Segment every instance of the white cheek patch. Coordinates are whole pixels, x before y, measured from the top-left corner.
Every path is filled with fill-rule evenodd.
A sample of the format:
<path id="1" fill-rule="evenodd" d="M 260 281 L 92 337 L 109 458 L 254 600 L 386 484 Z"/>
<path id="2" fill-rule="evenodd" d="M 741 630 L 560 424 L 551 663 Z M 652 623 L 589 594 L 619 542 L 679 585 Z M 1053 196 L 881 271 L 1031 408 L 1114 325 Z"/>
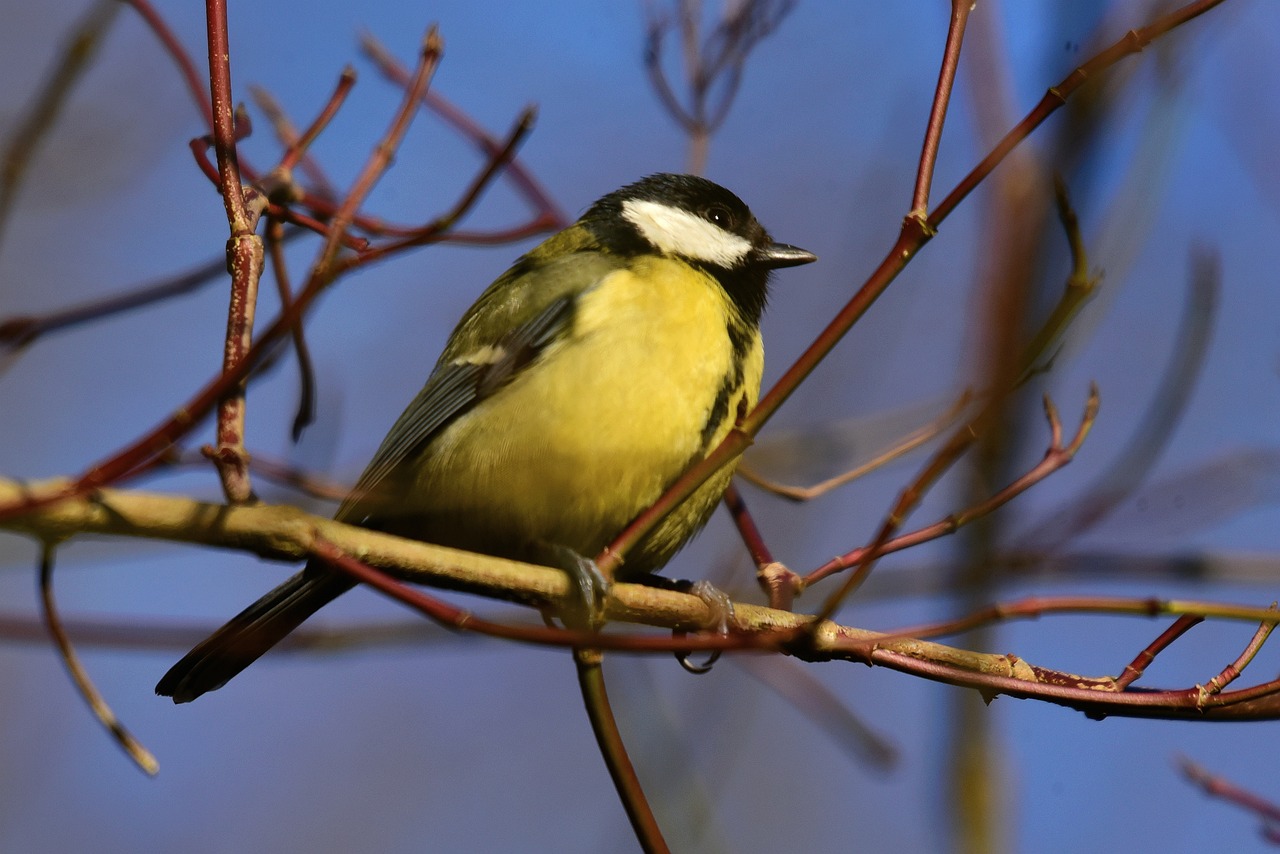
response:
<path id="1" fill-rule="evenodd" d="M 657 202 L 642 200 L 626 200 L 622 206 L 623 217 L 635 225 L 649 242 L 662 252 L 726 267 L 734 267 L 745 260 L 752 247 L 746 239 L 725 230 L 690 212 Z"/>

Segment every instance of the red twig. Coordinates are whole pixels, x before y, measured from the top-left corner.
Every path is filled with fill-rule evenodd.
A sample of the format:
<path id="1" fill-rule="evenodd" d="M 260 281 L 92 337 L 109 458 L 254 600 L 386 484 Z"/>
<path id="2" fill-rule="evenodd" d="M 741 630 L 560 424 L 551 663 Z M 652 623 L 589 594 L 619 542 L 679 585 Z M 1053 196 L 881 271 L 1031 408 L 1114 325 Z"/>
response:
<path id="1" fill-rule="evenodd" d="M 768 547 L 736 485 L 731 483 L 724 494 L 723 499 L 756 566 L 758 582 L 769 598 L 770 607 L 786 610 L 791 609 L 795 593 L 802 587 L 800 579 L 784 565 L 776 561 Z"/>
<path id="2" fill-rule="evenodd" d="M 304 159 L 312 143 L 328 125 L 341 107 L 356 82 L 356 70 L 348 64 L 343 70 L 333 92 L 320 112 L 304 132 L 294 140 L 287 142 L 288 147 L 279 168 L 290 172 L 300 160 Z"/>
<path id="3" fill-rule="evenodd" d="M 1069 463 L 1081 447 L 1096 418 L 1099 404 L 1097 386 L 1091 388 L 1080 425 L 1069 444 L 1063 445 L 1061 423 L 1049 397 L 1044 398 L 1045 412 L 1051 431 L 1050 445 L 1040 463 L 985 501 L 961 514 L 956 514 L 906 537 L 894 540 L 893 533 L 918 502 L 925 491 L 983 431 L 972 423 L 958 430 L 951 441 L 941 449 L 902 493 L 883 523 L 876 537 L 869 545 L 829 562 L 806 576 L 806 583 L 810 583 L 848 566 L 856 567 L 839 590 L 828 598 L 819 614 L 822 619 L 829 618 L 845 597 L 858 588 L 868 576 L 875 560 L 888 551 L 891 544 L 896 544 L 898 549 L 953 532 L 961 526 L 990 513 Z"/>
<path id="4" fill-rule="evenodd" d="M 549 195 L 520 161 L 513 158 L 503 171 L 503 176 L 510 180 L 517 191 L 529 203 L 535 215 L 532 221 L 521 228 L 528 231 L 561 229 L 569 223 L 568 217 L 560 211 Z M 474 144 L 486 160 L 494 160 L 503 149 L 504 145 L 457 107 L 436 92 L 426 91 L 421 96 L 421 102 Z M 361 38 L 361 48 L 385 77 L 403 88 L 409 82 L 409 73 L 372 35 L 364 34 Z M 450 241 L 463 242 L 456 232 L 450 235 Z M 471 242 L 481 242 L 475 238 Z"/>
<path id="5" fill-rule="evenodd" d="M 1266 824 L 1263 829 L 1264 834 L 1273 842 L 1280 841 L 1280 829 L 1275 825 L 1280 825 L 1280 806 L 1274 802 L 1247 790 L 1218 775 L 1213 774 L 1203 767 L 1183 756 L 1178 761 L 1181 771 L 1187 779 L 1198 786 L 1209 795 L 1234 804 L 1254 814 Z"/>
<path id="6" fill-rule="evenodd" d="M 205 0 L 214 147 L 218 166 L 218 184 L 230 228 L 227 255 L 231 286 L 223 360 L 223 372 L 235 372 L 245 359 L 251 345 L 258 290 L 264 262 L 263 242 L 255 231 L 265 200 L 260 199 L 251 209 L 243 190 L 236 146 L 236 124 L 232 93 L 226 0 Z M 244 446 L 246 407 L 243 380 L 233 386 L 218 404 L 217 445 L 208 452 L 218 470 L 227 499 L 233 503 L 247 502 L 252 496 L 248 456 Z"/>
<path id="7" fill-rule="evenodd" d="M 315 420 L 315 372 L 303 325 L 297 323 L 290 332 L 298 364 L 300 387 L 298 405 L 292 425 L 291 435 L 295 443 L 300 438 L 303 430 Z M 285 229 L 279 220 L 271 217 L 267 226 L 267 248 L 281 304 L 287 305 L 294 299 L 283 248 Z"/>
<path id="8" fill-rule="evenodd" d="M 1141 676 L 1156 656 L 1193 627 L 1203 621 L 1204 617 L 1193 615 L 1183 615 L 1142 651 L 1138 655 L 1130 664 L 1126 665 L 1121 674 L 1115 681 L 1116 689 L 1124 690 Z"/>
<path id="9" fill-rule="evenodd" d="M 214 127 L 210 103 L 205 96 L 207 90 L 199 72 L 186 49 L 148 0 L 126 0 L 139 14 L 174 62 L 206 126 L 212 131 Z"/>
<path id="10" fill-rule="evenodd" d="M 724 502 L 732 517 L 757 567 L 773 562 L 774 558 L 763 538 L 746 504 L 736 486 L 731 483 L 724 494 Z"/>
<path id="11" fill-rule="evenodd" d="M 1030 667 L 1012 655 L 1010 665 L 1028 667 L 1030 678 L 981 673 L 949 662 L 922 658 L 902 652 L 880 648 L 867 649 L 862 641 L 849 641 L 850 650 L 839 644 L 837 648 L 854 655 L 854 649 L 863 649 L 868 663 L 887 667 L 900 672 L 979 691 L 989 698 L 1002 694 L 1019 699 L 1036 699 L 1076 709 L 1096 719 L 1112 716 L 1177 720 L 1274 720 L 1280 713 L 1280 682 L 1270 682 L 1252 688 L 1218 695 L 1210 705 L 1197 705 L 1196 691 L 1110 691 L 1097 681 Z"/>
<path id="12" fill-rule="evenodd" d="M 952 0 L 950 21 L 938 80 L 927 124 L 912 201 L 910 216 L 923 220 L 928 214 L 928 200 L 943 127 L 958 64 L 966 26 L 973 4 L 970 0 Z"/>
<path id="13" fill-rule="evenodd" d="M 1225 0 L 1196 0 L 1159 17 L 1147 26 L 1132 30 L 1076 68 L 1055 86 L 1049 88 L 1041 100 L 950 193 L 929 215 L 929 225 L 937 227 L 969 193 L 1019 144 L 1046 119 L 1060 108 L 1083 85 L 1127 56 L 1141 52 L 1157 38 L 1214 8 Z"/>
<path id="14" fill-rule="evenodd" d="M 54 565 L 54 546 L 46 542 L 42 546 L 39 580 L 42 610 L 46 627 L 72 680 L 81 696 L 94 715 L 135 764 L 150 777 L 158 773 L 159 765 L 154 756 L 120 721 L 96 687 L 79 658 L 61 620 L 52 588 L 52 576 Z"/>
<path id="15" fill-rule="evenodd" d="M 1237 679 L 1245 668 L 1252 660 L 1275 628 L 1275 622 L 1262 622 L 1240 655 L 1219 673 L 1203 685 L 1200 692 L 1204 699 L 1221 693 L 1224 687 Z M 1273 602 L 1270 609 L 1274 611 L 1277 603 Z"/>
<path id="16" fill-rule="evenodd" d="M 665 841 L 626 749 L 608 698 L 602 670 L 602 652 L 597 649 L 574 649 L 574 658 L 580 689 L 591 726 L 603 759 L 642 850 L 648 854 L 669 854 L 670 849 Z"/>
<path id="17" fill-rule="evenodd" d="M 496 177 L 504 166 L 511 162 L 517 148 L 533 127 L 534 108 L 526 108 L 518 118 L 505 143 L 486 164 L 452 208 L 436 220 L 422 227 L 410 237 L 372 248 L 345 262 L 344 269 L 366 264 L 403 249 L 438 241 L 446 237 L 455 223 L 469 212 L 479 199 L 481 194 Z"/>
<path id="18" fill-rule="evenodd" d="M 438 39 L 422 55 L 414 82 L 390 130 L 328 230 L 329 240 L 307 283 L 295 301 L 284 307 L 282 313 L 248 351 L 234 369 L 224 372 L 207 384 L 169 418 L 124 448 L 92 466 L 72 482 L 38 494 L 26 494 L 22 500 L 0 508 L 0 518 L 8 518 L 77 495 L 81 495 L 135 473 L 153 463 L 210 411 L 216 402 L 229 390 L 234 388 L 265 356 L 277 338 L 298 323 L 311 303 L 333 278 L 333 260 L 353 212 L 389 161 L 392 148 L 403 134 L 414 104 L 425 87 L 438 58 Z"/>

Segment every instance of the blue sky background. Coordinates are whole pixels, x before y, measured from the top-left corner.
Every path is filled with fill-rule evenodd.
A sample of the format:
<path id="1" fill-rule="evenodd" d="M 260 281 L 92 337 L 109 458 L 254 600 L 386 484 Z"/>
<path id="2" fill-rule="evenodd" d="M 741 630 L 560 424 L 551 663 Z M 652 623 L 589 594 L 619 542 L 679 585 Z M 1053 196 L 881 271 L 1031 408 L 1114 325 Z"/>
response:
<path id="1" fill-rule="evenodd" d="M 46 643 L 0 643 L 0 851 L 633 851 L 633 841 L 591 738 L 566 654 L 430 633 L 417 644 L 267 658 L 221 691 L 179 709 L 153 695 L 154 682 L 183 650 L 83 649 L 85 663 L 120 716 L 161 759 L 156 780 L 137 773 L 89 717 Z M 1100 384 L 1103 412 L 1079 459 L 1000 515 L 1013 534 L 1056 516 L 1119 460 L 1168 361 L 1187 292 L 1189 248 L 1203 244 L 1220 254 L 1223 280 L 1211 346 L 1192 398 L 1145 490 L 1071 550 L 1080 554 L 1275 556 L 1280 550 L 1275 429 L 1280 413 L 1276 215 L 1280 192 L 1275 87 L 1280 6 L 1232 1 L 1102 81 L 1117 106 L 1104 127 L 1107 143 L 1074 187 L 1092 263 L 1104 282 L 1044 384 L 1073 425 L 1091 379 Z M 436 89 L 497 133 L 531 102 L 540 118 L 521 158 L 571 216 L 605 192 L 651 171 L 683 169 L 686 142 L 651 93 L 640 63 L 644 16 L 639 3 L 261 4 L 232 8 L 233 81 L 240 100 L 251 82 L 268 88 L 300 123 L 320 107 L 346 61 L 362 75 L 345 108 L 314 150 L 339 186 L 351 181 L 399 98 L 357 54 L 356 35 L 365 29 L 409 61 L 428 22 L 438 21 L 447 46 Z M 674 845 L 683 850 L 944 850 L 948 729 L 959 691 L 881 670 L 835 664 L 805 666 L 900 754 L 896 768 L 879 772 L 847 752 L 731 661 L 694 680 L 667 659 L 613 659 L 609 675 L 626 734 Z M 780 273 L 766 324 L 767 382 L 779 375 L 887 252 L 906 210 L 946 23 L 947 4 L 801 4 L 750 61 L 736 105 L 712 145 L 707 175 L 739 192 L 777 238 L 816 251 L 821 263 Z M 185 142 L 203 131 L 180 81 L 148 32 L 127 8 L 28 179 L 0 249 L 0 315 L 43 311 L 177 272 L 223 251 L 222 204 L 193 165 Z M 1261 846 L 1253 820 L 1203 797 L 1174 770 L 1182 754 L 1276 800 L 1273 723 L 1203 725 L 1087 718 L 1053 706 L 1000 698 L 988 710 L 1010 850 L 1249 850 Z M 434 246 L 349 277 L 317 306 L 307 324 L 321 386 L 319 421 L 295 448 L 287 437 L 298 381 L 288 366 L 255 385 L 250 397 L 250 448 L 350 481 L 426 375 L 457 316 L 527 245 L 485 249 Z M 35 478 L 77 471 L 154 424 L 218 368 L 226 311 L 220 287 L 40 342 L 0 377 L 0 473 Z M 977 376 L 976 297 L 989 250 L 984 189 L 966 203 L 761 437 L 849 419 L 858 454 L 918 411 L 932 412 Z M 244 556 L 136 542 L 75 540 L 60 551 L 57 591 L 66 616 L 163 619 L 211 629 L 292 570 Z M 1010 116 L 1019 116 L 1089 53 L 1096 28 L 1107 42 L 1146 20 L 1134 4 L 981 4 L 974 16 L 1007 62 Z M 803 570 L 866 540 L 919 461 L 915 458 L 802 508 L 746 492 L 776 555 Z M 1079 674 L 1117 673 L 1167 622 L 1113 617 L 1059 617 L 1000 627 L 990 649 Z M 424 220 L 446 208 L 477 166 L 468 145 L 422 114 L 369 207 L 395 220 Z M 0 128 L 12 127 L 78 9 L 10 4 L 0 38 Z M 1002 588 L 1001 600 L 1041 591 L 1174 596 L 1267 605 L 1278 574 L 1264 565 L 1257 578 L 1200 583 L 1083 573 Z M 1182 687 L 1209 679 L 1239 652 L 1253 627 L 1219 624 L 1199 627 L 1152 667 L 1148 684 Z M 937 200 L 983 155 L 989 131 L 976 117 L 973 94 L 992 86 L 966 57 L 937 167 Z M 727 519 L 718 518 L 668 571 L 697 578 L 735 567 L 729 587 L 750 597 L 750 574 Z M 844 620 L 884 629 L 950 614 L 950 604 L 927 595 L 889 596 L 873 582 Z M 30 542 L 0 534 L 0 614 L 35 616 Z M 877 574 L 938 579 L 960 553 L 947 541 L 885 561 Z M 407 618 L 399 607 L 360 591 L 323 613 L 323 625 Z M 501 185 L 486 196 L 467 226 L 508 225 L 523 212 Z M 194 55 L 203 56 L 203 19 L 195 3 L 162 10 Z M 203 472 L 149 482 L 146 487 L 216 498 L 214 478 Z M 276 150 L 257 113 L 246 156 L 266 167 Z M 944 485 L 914 519 L 923 523 L 957 507 L 959 489 Z M 1055 245 L 1042 261 L 1046 281 L 1061 281 L 1066 255 Z M 1278 667 L 1267 649 L 1247 674 L 1261 682 Z M 1027 148 L 1042 159 L 1058 117 Z M 315 246 L 290 250 L 299 280 Z M 1018 465 L 1040 456 L 1036 425 Z M 266 500 L 298 499 L 260 482 Z"/>

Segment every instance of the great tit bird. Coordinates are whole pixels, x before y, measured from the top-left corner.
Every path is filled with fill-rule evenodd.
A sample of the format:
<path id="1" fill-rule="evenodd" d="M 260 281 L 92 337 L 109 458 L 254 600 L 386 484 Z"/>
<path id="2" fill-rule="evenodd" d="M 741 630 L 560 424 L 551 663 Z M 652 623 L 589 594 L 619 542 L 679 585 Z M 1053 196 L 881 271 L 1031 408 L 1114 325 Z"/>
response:
<path id="1" fill-rule="evenodd" d="M 630 522 L 727 435 L 738 416 L 756 404 L 764 361 L 759 324 L 771 270 L 816 261 L 811 252 L 773 241 L 739 197 L 710 181 L 689 175 L 655 174 L 600 198 L 578 220 L 522 257 L 484 292 L 458 323 L 425 385 L 397 420 L 335 518 L 341 521 L 422 541 L 525 561 L 562 567 L 565 555 L 595 557 Z M 181 704 L 222 686 L 327 603 L 354 586 L 349 577 L 315 560 L 204 640 L 165 674 L 155 690 Z M 706 523 L 731 479 L 733 466 L 725 466 L 675 509 L 626 555 L 618 577 L 635 580 L 659 569 Z"/>

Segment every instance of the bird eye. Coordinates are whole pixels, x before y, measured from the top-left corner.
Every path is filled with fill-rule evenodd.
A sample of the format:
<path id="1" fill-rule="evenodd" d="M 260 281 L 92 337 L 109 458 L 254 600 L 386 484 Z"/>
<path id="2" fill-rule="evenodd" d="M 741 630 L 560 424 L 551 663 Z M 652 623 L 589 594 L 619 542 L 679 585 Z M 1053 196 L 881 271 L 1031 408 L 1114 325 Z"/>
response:
<path id="1" fill-rule="evenodd" d="M 721 205 L 716 205 L 709 208 L 705 213 L 705 218 L 710 222 L 726 230 L 732 230 L 733 221 L 731 212 L 725 207 Z"/>

